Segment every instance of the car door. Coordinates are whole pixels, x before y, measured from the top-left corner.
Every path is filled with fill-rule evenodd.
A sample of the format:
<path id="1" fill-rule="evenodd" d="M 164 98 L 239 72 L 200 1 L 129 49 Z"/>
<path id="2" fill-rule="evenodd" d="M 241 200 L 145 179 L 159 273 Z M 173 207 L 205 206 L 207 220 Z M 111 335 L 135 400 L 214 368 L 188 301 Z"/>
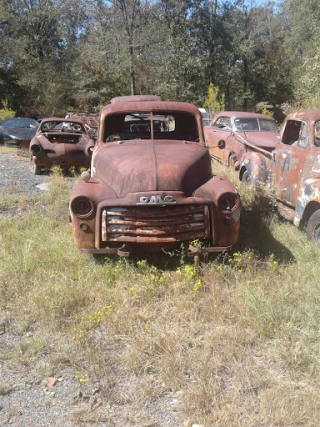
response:
<path id="1" fill-rule="evenodd" d="M 222 140 L 226 141 L 231 134 L 231 124 L 230 117 L 226 116 L 219 116 L 213 123 L 210 127 L 210 129 L 205 129 L 207 137 L 206 138 L 207 146 L 208 144 L 210 154 L 215 157 L 224 162 L 227 162 L 228 157 L 226 154 L 225 149 L 218 148 L 218 141 Z"/>
<path id="2" fill-rule="evenodd" d="M 307 157 L 310 151 L 310 137 L 307 124 L 304 120 L 291 120 L 286 123 L 281 142 L 272 153 L 272 164 L 271 168 L 272 172 L 272 185 L 276 198 L 292 206 L 296 206 L 301 180 L 304 175 L 304 168 Z"/>

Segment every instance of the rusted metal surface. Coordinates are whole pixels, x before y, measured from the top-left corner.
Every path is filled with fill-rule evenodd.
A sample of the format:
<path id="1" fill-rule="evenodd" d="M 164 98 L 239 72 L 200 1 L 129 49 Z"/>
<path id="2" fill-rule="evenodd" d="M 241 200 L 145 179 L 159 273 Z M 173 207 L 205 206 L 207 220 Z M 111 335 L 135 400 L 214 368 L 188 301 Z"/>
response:
<path id="1" fill-rule="evenodd" d="M 275 148 L 279 135 L 277 122 L 271 117 L 262 114 L 234 111 L 225 111 L 216 114 L 213 118 L 210 125 L 204 127 L 205 140 L 209 148 L 209 151 L 212 157 L 232 167 L 238 168 L 240 159 L 245 152 L 250 150 L 250 146 L 258 147 L 270 152 Z M 225 146 L 222 150 L 217 143 L 222 140 L 225 141 Z"/>
<path id="2" fill-rule="evenodd" d="M 101 110 L 98 138 L 93 152 L 89 176 L 74 187 L 70 197 L 70 214 L 75 244 L 81 251 L 91 254 L 115 254 L 129 256 L 135 248 L 154 251 L 159 250 L 169 250 L 182 244 L 190 252 L 229 250 L 237 241 L 240 217 L 240 205 L 239 196 L 235 188 L 228 180 L 212 175 L 210 154 L 205 146 L 200 112 L 194 105 L 185 103 L 161 101 L 157 96 L 117 97 Z M 197 241 L 197 247 L 193 247 L 192 241 Z"/>
<path id="3" fill-rule="evenodd" d="M 308 110 L 303 109 L 292 113 L 286 117 L 280 139 L 272 153 L 259 152 L 255 153 L 245 153 L 241 160 L 240 177 L 247 171 L 250 176 L 248 180 L 249 184 L 255 186 L 259 182 L 268 182 L 268 193 L 272 195 L 276 201 L 280 213 L 287 219 L 292 220 L 296 226 L 312 223 L 312 227 L 308 226 L 308 237 L 319 241 L 320 234 L 317 230 L 317 222 L 313 216 L 320 208 L 320 109 Z"/>
<path id="4" fill-rule="evenodd" d="M 65 167 L 78 166 L 89 167 L 90 163 L 92 150 L 95 143 L 90 136 L 81 120 L 61 118 L 53 118 L 55 117 L 42 120 L 36 134 L 30 143 L 29 150 L 31 167 L 35 173 L 40 173 L 42 168 L 49 168 L 55 165 Z"/>

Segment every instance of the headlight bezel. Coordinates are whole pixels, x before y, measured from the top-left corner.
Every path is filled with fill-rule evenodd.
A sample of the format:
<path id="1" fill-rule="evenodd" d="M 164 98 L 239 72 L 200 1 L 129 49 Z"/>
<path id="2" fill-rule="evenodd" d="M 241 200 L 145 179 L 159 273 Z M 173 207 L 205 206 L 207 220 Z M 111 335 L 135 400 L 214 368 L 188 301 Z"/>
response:
<path id="1" fill-rule="evenodd" d="M 227 192 L 220 195 L 217 202 L 217 205 L 222 212 L 227 213 L 231 213 L 236 210 L 239 205 L 239 196 L 237 193 Z"/>
<path id="2" fill-rule="evenodd" d="M 95 215 L 96 211 L 96 206 L 93 200 L 90 198 L 86 196 L 77 196 L 71 201 L 70 208 L 74 215 L 80 219 L 89 219 L 93 217 Z"/>

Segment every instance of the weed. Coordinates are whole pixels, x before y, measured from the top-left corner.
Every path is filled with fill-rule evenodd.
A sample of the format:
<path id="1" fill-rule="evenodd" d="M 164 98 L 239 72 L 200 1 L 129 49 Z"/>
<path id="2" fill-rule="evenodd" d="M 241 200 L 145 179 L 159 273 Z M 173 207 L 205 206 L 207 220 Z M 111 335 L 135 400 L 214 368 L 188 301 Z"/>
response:
<path id="1" fill-rule="evenodd" d="M 233 252 L 218 255 L 209 262 L 196 262 L 186 257 L 183 250 L 171 257 L 165 254 L 137 259 L 105 259 L 102 263 L 92 264 L 74 246 L 68 220 L 68 196 L 71 185 L 67 178 L 57 172 L 49 177 L 49 191 L 22 204 L 23 214 L 18 220 L 14 217 L 2 217 L 0 223 L 0 279 L 1 323 L 5 324 L 5 332 L 15 337 L 7 348 L 1 349 L 1 358 L 15 370 L 27 368 L 36 372 L 51 372 L 63 365 L 69 368 L 81 387 L 87 388 L 96 381 L 101 384 L 101 406 L 98 410 L 85 400 L 71 413 L 77 422 L 109 422 L 111 412 L 119 425 L 159 425 L 159 407 L 178 419 L 176 425 L 182 425 L 187 418 L 192 424 L 213 425 L 242 425 L 297 425 L 314 426 L 320 424 L 317 408 L 319 397 L 319 329 L 320 323 L 319 248 L 306 242 L 305 235 L 288 223 L 281 221 L 270 203 L 237 183 L 243 202 L 243 214 L 239 241 Z M 12 201 L 17 204 L 19 196 L 13 192 L 0 202 L 3 210 Z M 0 395 L 11 389 L 5 385 Z M 44 356 L 47 363 L 41 368 Z M 174 401 L 179 411 L 173 408 Z"/>

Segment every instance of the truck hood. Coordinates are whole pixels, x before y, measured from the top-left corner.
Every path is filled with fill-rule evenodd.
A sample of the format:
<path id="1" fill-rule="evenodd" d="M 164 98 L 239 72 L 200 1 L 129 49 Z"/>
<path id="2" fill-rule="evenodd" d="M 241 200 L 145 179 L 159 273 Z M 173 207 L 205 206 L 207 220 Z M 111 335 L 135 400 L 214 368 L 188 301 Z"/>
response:
<path id="1" fill-rule="evenodd" d="M 96 177 L 110 186 L 119 198 L 124 198 L 128 193 L 159 191 L 183 191 L 187 196 L 192 194 L 196 189 L 212 177 L 211 168 L 211 160 L 208 150 L 199 144 L 195 143 L 187 143 L 183 141 L 165 141 L 136 140 L 132 141 L 125 141 L 121 144 L 114 142 L 96 147 L 92 160 L 92 176 Z"/>

